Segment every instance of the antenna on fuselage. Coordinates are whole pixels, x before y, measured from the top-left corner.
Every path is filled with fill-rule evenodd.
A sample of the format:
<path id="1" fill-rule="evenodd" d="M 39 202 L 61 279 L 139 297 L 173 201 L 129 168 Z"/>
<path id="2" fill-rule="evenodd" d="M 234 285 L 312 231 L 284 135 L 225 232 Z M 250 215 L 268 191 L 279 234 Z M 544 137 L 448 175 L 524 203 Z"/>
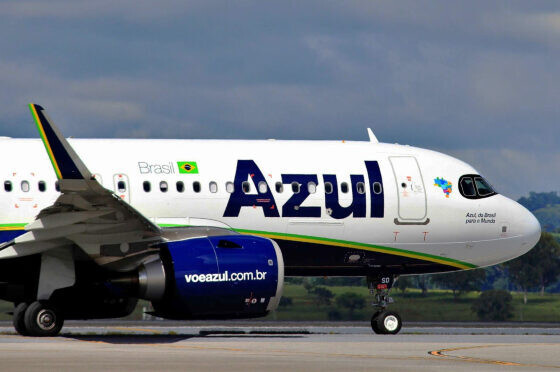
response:
<path id="1" fill-rule="evenodd" d="M 378 139 L 377 138 L 371 129 L 368 126 L 367 131 L 369 137 L 369 141 L 373 143 L 379 143 Z"/>

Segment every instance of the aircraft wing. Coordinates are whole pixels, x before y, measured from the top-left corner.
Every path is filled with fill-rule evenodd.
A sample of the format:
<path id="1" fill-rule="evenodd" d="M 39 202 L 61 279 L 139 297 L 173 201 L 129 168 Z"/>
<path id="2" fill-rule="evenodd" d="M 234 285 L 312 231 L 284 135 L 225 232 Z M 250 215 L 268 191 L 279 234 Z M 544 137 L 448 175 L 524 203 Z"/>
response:
<path id="1" fill-rule="evenodd" d="M 57 128 L 48 117 L 41 106 L 30 103 L 30 109 L 57 177 L 61 194 L 52 206 L 42 209 L 34 221 L 25 227 L 26 233 L 0 246 L 0 259 L 24 256 L 41 252 L 60 247 L 77 245 L 98 264 L 121 270 L 125 270 L 137 266 L 142 259 L 159 250 L 150 246 L 155 242 L 161 241 L 162 232 L 160 228 L 111 191 L 103 187 L 95 178 Z"/>

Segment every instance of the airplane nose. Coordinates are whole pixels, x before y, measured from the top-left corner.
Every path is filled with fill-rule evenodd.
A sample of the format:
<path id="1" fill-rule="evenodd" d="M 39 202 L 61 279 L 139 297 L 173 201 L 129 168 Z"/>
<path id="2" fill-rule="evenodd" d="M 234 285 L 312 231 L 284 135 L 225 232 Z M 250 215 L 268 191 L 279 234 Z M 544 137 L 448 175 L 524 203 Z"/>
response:
<path id="1" fill-rule="evenodd" d="M 521 222 L 520 230 L 522 238 L 522 249 L 526 252 L 533 248 L 537 244 L 540 239 L 541 235 L 541 227 L 539 222 L 535 216 L 529 211 L 525 209 L 525 213 Z"/>

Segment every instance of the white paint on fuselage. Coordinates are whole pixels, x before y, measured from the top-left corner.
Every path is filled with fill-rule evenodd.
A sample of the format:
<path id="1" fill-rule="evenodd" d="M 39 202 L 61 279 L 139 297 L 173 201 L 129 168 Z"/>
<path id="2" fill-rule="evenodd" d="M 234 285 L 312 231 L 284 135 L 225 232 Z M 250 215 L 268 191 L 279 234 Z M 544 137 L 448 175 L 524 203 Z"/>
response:
<path id="1" fill-rule="evenodd" d="M 171 140 L 95 139 L 70 139 L 70 143 L 91 172 L 101 176 L 104 187 L 115 191 L 115 175 L 126 175 L 129 183 L 127 192 L 131 204 L 147 217 L 169 219 L 192 217 L 221 221 L 233 228 L 323 237 L 392 247 L 454 259 L 480 266 L 495 264 L 523 254 L 534 246 L 540 233 L 540 227 L 532 214 L 515 202 L 500 195 L 474 200 L 464 198 L 459 192 L 457 182 L 463 174 L 477 174 L 476 170 L 464 162 L 440 153 L 408 146 L 362 142 L 318 141 Z M 0 224 L 29 223 L 41 209 L 53 204 L 58 194 L 54 191 L 55 175 L 40 139 L 2 139 L 0 149 L 0 182 L 9 181 L 13 182 L 13 192 L 0 191 Z M 238 217 L 222 217 L 230 195 L 226 190 L 226 182 L 233 182 L 238 160 L 253 160 L 264 176 L 279 209 L 292 195 L 290 185 L 284 185 L 283 193 L 277 193 L 274 186 L 281 178 L 281 174 L 314 174 L 318 176 L 317 192 L 309 196 L 302 206 L 321 206 L 321 218 L 265 217 L 261 208 L 243 207 Z M 388 157 L 414 156 L 419 166 L 426 197 L 428 225 L 397 225 L 399 188 Z M 325 208 L 325 193 L 322 174 L 337 174 L 340 205 L 350 205 L 353 192 L 340 193 L 340 183 L 350 183 L 350 174 L 362 174 L 366 182 L 366 218 L 349 217 L 337 220 L 329 216 Z M 368 178 L 364 164 L 365 160 L 378 161 L 383 179 L 385 207 L 383 218 L 371 218 Z M 173 174 L 140 174 L 139 162 L 176 165 Z M 198 163 L 199 174 L 181 174 L 176 167 L 177 161 L 194 161 Z M 496 214 L 494 223 L 466 223 L 468 213 Z M 452 182 L 452 192 L 447 198 L 442 189 L 433 184 L 437 176 Z M 37 183 L 40 179 L 47 182 L 47 192 L 38 192 Z M 174 188 L 177 181 L 184 181 L 185 191 L 181 194 Z M 21 181 L 31 182 L 30 192 L 22 192 Z M 145 180 L 151 182 L 151 193 L 144 192 L 142 184 Z M 218 193 L 210 193 L 209 182 L 217 182 Z M 199 181 L 202 187 L 200 193 L 194 193 L 192 184 Z M 165 180 L 169 187 L 167 192 L 161 192 L 158 185 Z"/>

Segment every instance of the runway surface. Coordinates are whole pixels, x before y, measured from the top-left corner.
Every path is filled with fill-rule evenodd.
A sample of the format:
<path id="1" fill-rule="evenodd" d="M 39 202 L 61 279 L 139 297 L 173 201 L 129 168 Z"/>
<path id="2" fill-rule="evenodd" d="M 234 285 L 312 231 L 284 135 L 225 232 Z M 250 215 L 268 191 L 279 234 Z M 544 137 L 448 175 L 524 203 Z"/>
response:
<path id="1" fill-rule="evenodd" d="M 368 327 L 319 325 L 309 326 L 282 326 L 205 324 L 193 326 L 157 323 L 81 323 L 73 322 L 63 329 L 62 336 L 54 338 L 31 338 L 15 335 L 12 328 L 4 323 L 0 324 L 0 366 L 1 371 L 22 370 L 68 370 L 91 371 L 105 370 L 134 371 L 185 370 L 240 371 L 267 370 L 274 371 L 297 370 L 301 371 L 362 370 L 406 371 L 463 370 L 560 370 L 560 329 L 555 327 L 486 327 L 482 326 L 458 327 L 424 327 L 416 326 L 404 327 L 401 334 L 394 336 L 374 335 Z"/>

